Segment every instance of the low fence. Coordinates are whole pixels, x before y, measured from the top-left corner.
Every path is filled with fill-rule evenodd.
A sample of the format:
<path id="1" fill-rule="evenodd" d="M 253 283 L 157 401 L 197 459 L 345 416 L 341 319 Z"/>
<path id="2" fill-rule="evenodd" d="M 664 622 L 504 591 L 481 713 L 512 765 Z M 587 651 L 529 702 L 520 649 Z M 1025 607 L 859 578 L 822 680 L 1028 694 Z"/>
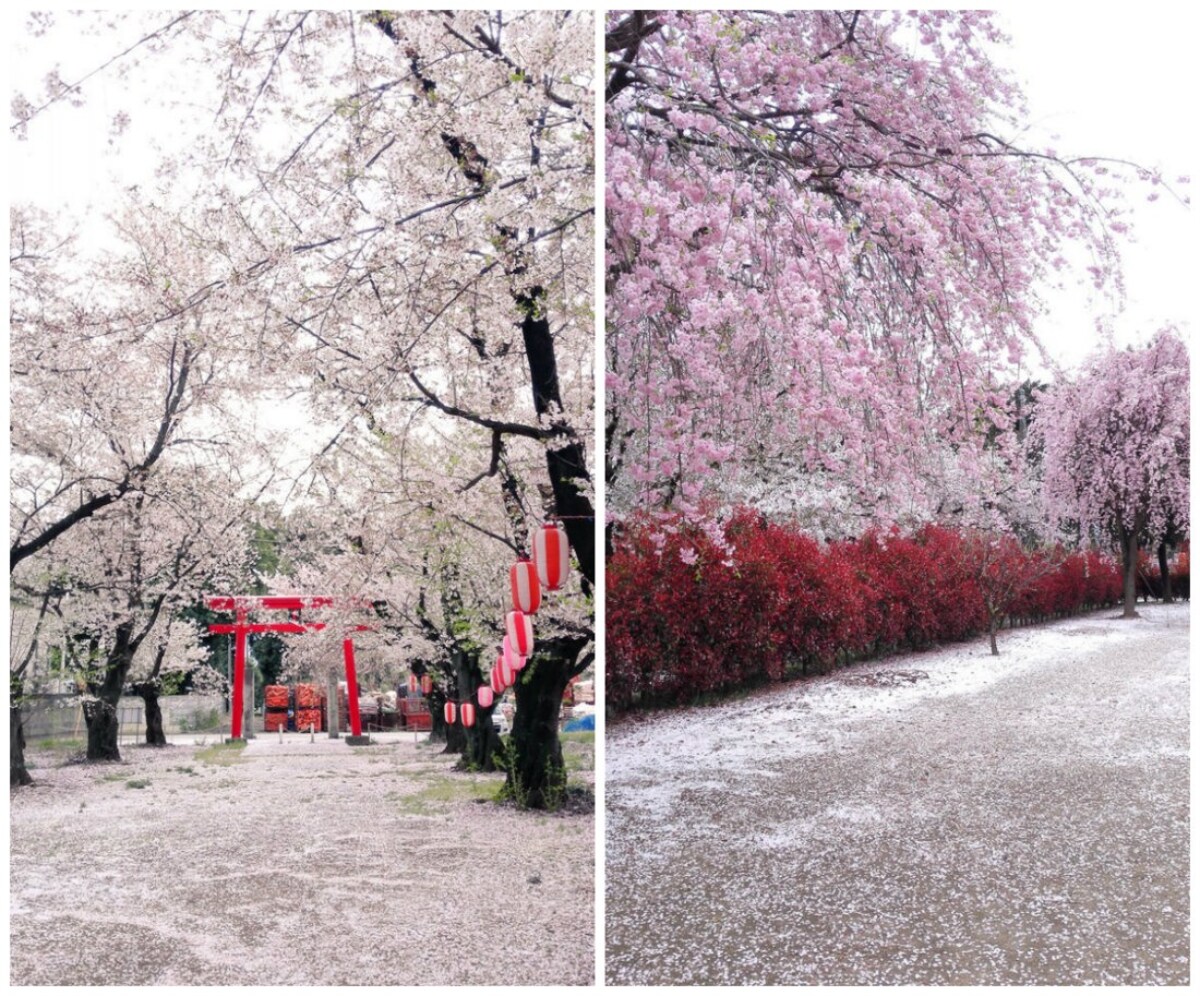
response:
<path id="1" fill-rule="evenodd" d="M 43 694 L 24 697 L 23 726 L 26 740 L 83 738 L 87 733 L 78 696 L 68 694 Z M 163 714 L 164 732 L 170 734 L 219 730 L 225 721 L 224 701 L 220 695 L 179 695 L 160 697 L 159 702 Z M 140 697 L 123 697 L 119 703 L 120 740 L 141 740 L 145 736 L 144 703 Z"/>

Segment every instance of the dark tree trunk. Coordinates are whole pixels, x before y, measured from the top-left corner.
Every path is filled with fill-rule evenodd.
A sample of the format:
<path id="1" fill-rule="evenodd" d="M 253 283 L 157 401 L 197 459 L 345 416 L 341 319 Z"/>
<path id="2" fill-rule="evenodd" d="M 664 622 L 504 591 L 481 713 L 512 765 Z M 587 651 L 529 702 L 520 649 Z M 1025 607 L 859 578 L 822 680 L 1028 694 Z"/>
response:
<path id="1" fill-rule="evenodd" d="M 444 711 L 445 698 L 435 684 L 434 690 L 427 699 L 431 717 L 431 725 L 429 739 L 429 743 L 448 742 L 448 728 L 444 719 Z"/>
<path id="2" fill-rule="evenodd" d="M 1124 587 L 1123 610 L 1122 618 L 1139 618 L 1136 608 L 1136 597 L 1137 593 L 1136 580 L 1138 544 L 1136 529 L 1130 530 L 1122 529 L 1122 541 L 1124 564 Z"/>
<path id="3" fill-rule="evenodd" d="M 466 749 L 466 735 L 463 727 L 456 717 L 455 723 L 442 726 L 445 732 L 446 748 L 440 753 L 447 754 L 463 754 Z"/>
<path id="4" fill-rule="evenodd" d="M 1161 542 L 1158 546 L 1157 554 L 1161 581 L 1161 598 L 1164 603 L 1172 603 L 1174 600 L 1171 585 L 1166 542 Z"/>
<path id="5" fill-rule="evenodd" d="M 120 761 L 118 742 L 119 726 L 118 708 L 121 695 L 132 661 L 133 649 L 129 644 L 129 634 L 119 627 L 117 635 L 115 649 L 109 654 L 102 681 L 90 689 L 93 697 L 84 702 L 84 717 L 88 732 L 87 761 Z"/>
<path id="6" fill-rule="evenodd" d="M 988 629 L 991 654 L 994 656 L 999 656 L 999 652 L 996 638 L 999 625 L 999 614 L 994 612 L 989 611 L 988 618 Z"/>
<path id="7" fill-rule="evenodd" d="M 539 654 L 535 651 L 515 684 L 516 708 L 507 761 L 508 765 L 505 794 L 526 809 L 555 809 L 561 804 L 566 788 L 567 776 L 558 734 L 558 726 L 563 694 L 571 675 L 570 670 L 552 656 Z"/>
<path id="8" fill-rule="evenodd" d="M 586 582 L 585 592 L 590 591 L 595 579 L 594 509 L 582 488 L 590 478 L 583 443 L 571 433 L 561 445 L 547 447 L 546 456 L 548 473 L 553 489 L 556 513 L 561 520 Z M 552 333 L 548 316 L 545 311 L 545 290 L 540 287 L 534 287 L 513 296 L 523 315 L 521 326 L 529 367 L 535 409 L 539 417 L 560 418 L 563 411 Z"/>
<path id="9" fill-rule="evenodd" d="M 87 728 L 88 737 L 86 758 L 90 761 L 120 761 L 118 742 L 119 729 L 117 705 L 104 699 L 97 698 L 84 703 L 84 716 Z"/>
<path id="10" fill-rule="evenodd" d="M 463 765 L 468 770 L 490 772 L 498 770 L 496 762 L 496 753 L 502 749 L 503 744 L 492 723 L 493 707 L 483 708 L 477 706 L 475 724 L 466 731 L 466 745 L 463 754 Z"/>
<path id="11" fill-rule="evenodd" d="M 25 742 L 21 708 L 21 699 L 23 692 L 23 682 L 18 678 L 13 678 L 10 682 L 10 787 L 30 785 L 33 780 L 27 770 L 24 755 Z"/>
<path id="12" fill-rule="evenodd" d="M 133 692 L 142 698 L 144 705 L 144 714 L 146 729 L 145 741 L 148 746 L 167 746 L 165 736 L 161 708 L 159 702 L 159 691 L 157 682 L 151 681 L 133 685 Z"/>
<path id="13" fill-rule="evenodd" d="M 484 682 L 477 652 L 456 651 L 454 655 L 456 667 L 456 680 L 459 702 L 469 701 L 476 706 L 475 723 L 468 728 L 462 726 L 460 718 L 456 725 L 463 733 L 463 742 L 459 767 L 465 770 L 491 772 L 497 770 L 495 754 L 503 746 L 492 726 L 492 714 L 495 706 L 484 709 L 478 705 L 477 690 Z"/>

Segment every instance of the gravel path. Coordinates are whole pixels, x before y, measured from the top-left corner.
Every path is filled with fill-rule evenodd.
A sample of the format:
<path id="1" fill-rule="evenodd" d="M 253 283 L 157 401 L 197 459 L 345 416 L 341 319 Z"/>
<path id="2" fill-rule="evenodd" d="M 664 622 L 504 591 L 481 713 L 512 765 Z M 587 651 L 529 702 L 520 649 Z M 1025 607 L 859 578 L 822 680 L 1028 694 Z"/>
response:
<path id="1" fill-rule="evenodd" d="M 192 743 L 159 749 L 123 748 L 125 764 L 48 766 L 62 759 L 35 752 L 37 786 L 11 793 L 10 928 L 12 984 L 209 984 L 590 984 L 593 979 L 594 890 L 592 817 L 531 815 L 478 800 L 495 794 L 503 777 L 453 773 L 452 760 L 399 734 L 380 746 L 350 748 L 343 742 L 291 734 L 282 745 L 271 735 L 252 742 L 243 754 L 206 750 Z"/>
<path id="2" fill-rule="evenodd" d="M 606 976 L 612 984 L 1007 984 L 1188 983 L 1188 606 L 1151 606 L 1134 622 L 1114 620 L 1109 612 L 1001 635 L 1001 658 L 988 657 L 986 641 L 858 666 L 818 680 L 767 690 L 726 706 L 664 713 L 609 726 L 607 743 Z"/>

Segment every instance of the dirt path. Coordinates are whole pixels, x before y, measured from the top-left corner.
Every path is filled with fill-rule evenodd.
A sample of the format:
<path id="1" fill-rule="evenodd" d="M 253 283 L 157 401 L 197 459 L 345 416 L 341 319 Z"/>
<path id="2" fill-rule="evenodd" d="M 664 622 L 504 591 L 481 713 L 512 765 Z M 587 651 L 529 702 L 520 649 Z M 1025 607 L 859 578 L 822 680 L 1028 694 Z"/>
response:
<path id="1" fill-rule="evenodd" d="M 609 727 L 607 751 L 607 976 L 610 983 L 881 984 L 1173 983 L 1188 981 L 1188 610 L 1186 606 L 1146 607 L 1139 622 L 1113 621 L 1107 613 L 1002 635 L 1000 659 L 988 658 L 986 643 L 877 662 L 717 708 L 687 710 Z"/>
<path id="2" fill-rule="evenodd" d="M 494 796 L 502 777 L 455 774 L 448 759 L 403 737 L 379 746 L 352 749 L 341 742 L 293 734 L 282 746 L 273 736 L 253 741 L 243 754 L 192 746 L 126 749 L 124 765 L 48 767 L 53 758 L 34 753 L 40 786 L 11 794 L 11 980 L 13 984 L 315 984 L 589 984 L 593 977 L 593 822 L 591 816 L 547 816 L 517 812 L 480 800 Z"/>

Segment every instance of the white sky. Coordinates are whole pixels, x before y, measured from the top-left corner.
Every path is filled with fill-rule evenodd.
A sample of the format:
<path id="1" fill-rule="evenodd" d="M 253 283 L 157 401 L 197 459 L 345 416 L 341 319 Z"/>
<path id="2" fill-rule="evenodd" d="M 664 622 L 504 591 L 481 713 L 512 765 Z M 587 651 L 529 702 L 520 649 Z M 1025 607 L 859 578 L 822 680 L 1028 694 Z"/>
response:
<path id="1" fill-rule="evenodd" d="M 1197 82 L 1192 60 L 1197 18 L 1183 13 L 1085 16 L 1043 5 L 1005 10 L 999 17 L 1013 39 L 1003 58 L 1027 91 L 1036 145 L 1052 144 L 1062 153 L 1126 158 L 1163 171 L 1164 177 L 1200 176 L 1193 119 Z M 148 144 L 155 139 L 167 147 L 187 139 L 179 121 L 156 114 L 149 106 L 133 113 L 133 125 L 117 147 L 121 154 L 112 158 L 108 130 L 113 114 L 130 104 L 124 86 L 110 73 L 88 85 L 85 107 L 56 106 L 33 122 L 28 143 L 10 142 L 9 195 L 72 211 L 85 223 L 101 217 L 113 191 L 148 180 L 154 167 Z M 1189 334 L 1196 314 L 1196 214 L 1165 192 L 1151 205 L 1140 190 L 1132 193 L 1137 241 L 1124 252 L 1127 294 L 1124 312 L 1115 315 L 1113 300 L 1090 301 L 1083 290 L 1049 294 L 1052 311 L 1039 330 L 1054 359 L 1073 367 L 1098 345 L 1095 319 L 1110 316 L 1118 344 L 1143 340 L 1167 322 L 1177 323 Z M 24 15 L 8 14 L 10 45 L 10 86 L 31 90 L 57 58 L 68 81 L 95 67 L 99 53 L 96 40 L 56 39 L 51 57 L 42 41 L 25 42 Z M 1187 185 L 1176 188 L 1186 197 L 1192 193 Z M 164 88 L 179 93 L 178 84 Z"/>
<path id="2" fill-rule="evenodd" d="M 1000 20 L 1013 39 L 1005 60 L 1025 89 L 1035 130 L 1063 154 L 1095 155 L 1132 160 L 1148 168 L 1159 168 L 1169 182 L 1184 174 L 1193 178 L 1194 184 L 1175 188 L 1185 196 L 1200 194 L 1197 146 L 1195 101 L 1198 93 L 1195 53 L 1197 17 L 1182 8 L 1101 13 L 1099 4 L 1085 12 L 1042 4 L 1003 11 Z M 1138 192 L 1133 197 L 1137 243 L 1124 251 L 1127 299 L 1125 312 L 1114 318 L 1113 327 L 1118 345 L 1144 340 L 1165 323 L 1176 323 L 1190 336 L 1195 328 L 1197 269 L 1196 213 L 1165 193 L 1153 204 Z M 1054 356 L 1067 365 L 1074 365 L 1098 344 L 1084 294 L 1054 295 L 1051 314 L 1039 331 Z"/>

